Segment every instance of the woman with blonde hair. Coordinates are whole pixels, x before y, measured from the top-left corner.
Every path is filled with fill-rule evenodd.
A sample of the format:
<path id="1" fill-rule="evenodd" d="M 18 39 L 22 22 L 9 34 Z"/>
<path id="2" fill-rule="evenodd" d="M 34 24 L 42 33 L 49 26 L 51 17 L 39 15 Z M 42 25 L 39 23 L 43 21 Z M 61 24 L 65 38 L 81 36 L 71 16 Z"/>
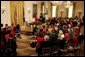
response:
<path id="1" fill-rule="evenodd" d="M 59 30 L 58 36 L 59 44 L 60 49 L 64 49 L 65 44 L 64 35 L 62 30 Z"/>

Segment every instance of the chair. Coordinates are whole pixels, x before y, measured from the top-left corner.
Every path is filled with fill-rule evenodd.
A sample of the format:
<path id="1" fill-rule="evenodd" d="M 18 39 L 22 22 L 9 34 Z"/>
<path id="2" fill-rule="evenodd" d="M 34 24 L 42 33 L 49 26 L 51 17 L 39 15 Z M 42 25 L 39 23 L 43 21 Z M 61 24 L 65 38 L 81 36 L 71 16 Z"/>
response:
<path id="1" fill-rule="evenodd" d="M 50 56 L 51 50 L 51 48 L 49 47 L 44 47 L 46 48 L 42 48 L 42 55 L 40 56 Z"/>
<path id="2" fill-rule="evenodd" d="M 74 49 L 67 49 L 68 56 L 74 56 Z"/>
<path id="3" fill-rule="evenodd" d="M 80 47 L 74 47 L 74 56 L 79 56 L 80 54 Z"/>
<path id="4" fill-rule="evenodd" d="M 59 49 L 58 54 L 60 56 L 66 56 L 67 54 L 67 49 Z"/>
<path id="5" fill-rule="evenodd" d="M 58 56 L 58 48 L 59 50 L 58 46 L 53 46 L 51 49 L 51 56 Z"/>
<path id="6" fill-rule="evenodd" d="M 51 52 L 50 42 L 48 41 L 43 41 L 43 43 L 42 41 L 40 45 L 42 46 L 40 46 L 42 50 L 41 51 L 41 56 L 50 56 Z"/>
<path id="7" fill-rule="evenodd" d="M 54 40 L 56 41 L 51 41 L 51 56 L 58 56 L 58 50 L 59 48 L 58 41 Z"/>

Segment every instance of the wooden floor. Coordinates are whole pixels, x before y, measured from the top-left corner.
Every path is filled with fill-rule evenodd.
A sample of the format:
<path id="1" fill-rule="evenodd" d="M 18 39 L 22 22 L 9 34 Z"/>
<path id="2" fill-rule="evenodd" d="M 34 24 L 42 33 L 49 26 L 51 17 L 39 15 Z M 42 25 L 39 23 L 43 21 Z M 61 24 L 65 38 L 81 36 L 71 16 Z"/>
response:
<path id="1" fill-rule="evenodd" d="M 17 56 L 37 56 L 37 53 L 35 52 L 36 48 L 32 48 L 31 49 L 30 44 L 32 40 L 32 36 L 28 36 L 23 34 L 21 36 L 22 38 L 21 39 L 17 38 Z"/>

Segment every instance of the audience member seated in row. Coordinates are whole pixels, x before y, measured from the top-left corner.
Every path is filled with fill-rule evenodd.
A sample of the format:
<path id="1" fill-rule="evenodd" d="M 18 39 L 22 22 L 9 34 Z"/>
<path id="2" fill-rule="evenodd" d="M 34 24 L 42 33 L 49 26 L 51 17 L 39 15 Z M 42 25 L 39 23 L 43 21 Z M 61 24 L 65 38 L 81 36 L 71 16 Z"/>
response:
<path id="1" fill-rule="evenodd" d="M 54 18 L 51 22 L 51 20 L 46 22 L 47 23 L 43 26 L 44 25 L 41 25 L 38 27 L 39 31 L 38 29 L 38 34 L 40 34 L 41 32 L 42 31 L 42 37 L 41 38 L 37 35 L 36 34 L 37 38 L 37 43 L 39 43 L 39 46 L 41 42 L 44 41 L 49 41 L 53 44 L 52 45 L 51 47 L 58 44 L 58 45 L 60 49 L 62 49 L 66 48 L 71 45 L 73 48 L 79 45 L 80 40 L 78 40 L 82 38 L 83 37 L 79 34 L 81 34 L 80 30 L 82 25 L 80 24 L 82 23 L 81 20 L 80 20 L 76 18 L 65 19 L 63 20 L 55 18 L 55 20 Z M 49 25 L 48 23 L 49 21 Z M 40 38 L 40 42 L 39 40 Z M 56 42 L 57 44 L 55 44 Z M 40 27 L 41 26 L 43 27 Z M 41 31 L 40 30 L 41 28 Z"/>
<path id="2" fill-rule="evenodd" d="M 15 32 L 17 37 L 21 39 L 21 35 L 20 37 L 21 33 L 21 29 L 19 24 L 17 24 L 16 27 L 16 32 Z"/>
<path id="3" fill-rule="evenodd" d="M 14 26 L 15 27 L 11 26 L 8 26 L 8 24 L 6 24 L 4 29 L 2 26 L 1 33 L 1 55 L 4 56 L 16 56 L 17 55 L 16 50 L 17 46 L 16 41 L 16 32 L 15 34 L 16 27 Z M 13 24 L 12 23 L 12 25 L 13 25 Z M 13 30 L 13 28 L 14 28 L 14 29 Z"/>

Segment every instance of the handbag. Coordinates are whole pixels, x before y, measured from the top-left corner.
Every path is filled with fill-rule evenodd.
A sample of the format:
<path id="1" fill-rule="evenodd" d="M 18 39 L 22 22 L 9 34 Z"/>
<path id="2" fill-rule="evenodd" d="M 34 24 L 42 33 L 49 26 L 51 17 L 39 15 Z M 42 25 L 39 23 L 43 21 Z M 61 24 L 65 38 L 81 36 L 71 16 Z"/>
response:
<path id="1" fill-rule="evenodd" d="M 29 45 L 33 48 L 37 47 L 36 46 L 36 42 L 33 42 Z"/>

